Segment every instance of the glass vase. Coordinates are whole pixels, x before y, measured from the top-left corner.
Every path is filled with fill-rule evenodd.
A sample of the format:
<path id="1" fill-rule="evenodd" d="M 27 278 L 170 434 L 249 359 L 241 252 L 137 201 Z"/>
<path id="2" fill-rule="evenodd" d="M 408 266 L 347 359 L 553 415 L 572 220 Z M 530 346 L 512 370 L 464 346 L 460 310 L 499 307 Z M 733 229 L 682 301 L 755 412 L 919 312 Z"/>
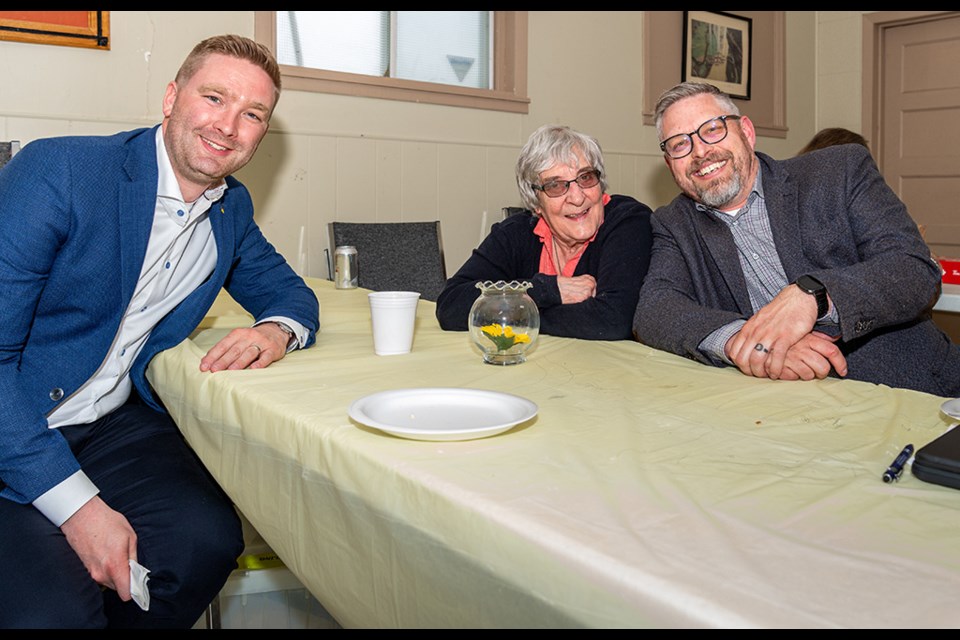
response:
<path id="1" fill-rule="evenodd" d="M 519 364 L 526 360 L 525 353 L 535 346 L 539 334 L 540 316 L 537 306 L 526 292 L 533 285 L 528 282 L 484 281 L 476 284 L 482 293 L 473 304 L 469 316 L 469 330 L 474 343 L 479 347 L 486 363 L 501 365 Z"/>

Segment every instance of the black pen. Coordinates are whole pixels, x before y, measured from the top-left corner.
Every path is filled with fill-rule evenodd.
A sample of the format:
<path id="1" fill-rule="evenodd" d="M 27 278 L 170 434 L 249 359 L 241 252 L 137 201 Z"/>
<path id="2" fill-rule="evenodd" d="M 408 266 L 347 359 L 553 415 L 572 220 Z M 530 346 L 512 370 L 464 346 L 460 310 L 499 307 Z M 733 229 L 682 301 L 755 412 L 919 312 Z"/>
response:
<path id="1" fill-rule="evenodd" d="M 882 477 L 883 481 L 887 483 L 899 480 L 904 466 L 914 452 L 914 446 L 908 443 L 884 473 Z"/>

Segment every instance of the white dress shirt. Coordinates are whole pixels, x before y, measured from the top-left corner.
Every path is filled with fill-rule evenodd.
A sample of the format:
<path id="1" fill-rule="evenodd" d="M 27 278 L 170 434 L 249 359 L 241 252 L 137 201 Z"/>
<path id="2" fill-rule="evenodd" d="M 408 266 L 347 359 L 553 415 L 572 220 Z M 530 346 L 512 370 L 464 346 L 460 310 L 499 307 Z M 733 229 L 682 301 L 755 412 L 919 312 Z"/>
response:
<path id="1" fill-rule="evenodd" d="M 121 321 L 117 334 L 104 360 L 90 379 L 48 415 L 49 428 L 90 423 L 117 409 L 127 401 L 132 388 L 129 373 L 133 363 L 157 323 L 211 275 L 217 262 L 217 250 L 208 214 L 211 207 L 217 207 L 227 187 L 225 181 L 207 190 L 193 203 L 184 202 L 163 141 L 163 131 L 161 126 L 156 133 L 158 188 L 153 223 L 144 261 L 134 293 Z M 32 502 L 52 522 L 58 527 L 99 491 L 81 469 Z M 279 320 L 294 329 L 296 340 L 291 340 L 288 350 L 304 344 L 308 333 L 302 325 L 286 318 L 271 318 L 260 321 Z"/>

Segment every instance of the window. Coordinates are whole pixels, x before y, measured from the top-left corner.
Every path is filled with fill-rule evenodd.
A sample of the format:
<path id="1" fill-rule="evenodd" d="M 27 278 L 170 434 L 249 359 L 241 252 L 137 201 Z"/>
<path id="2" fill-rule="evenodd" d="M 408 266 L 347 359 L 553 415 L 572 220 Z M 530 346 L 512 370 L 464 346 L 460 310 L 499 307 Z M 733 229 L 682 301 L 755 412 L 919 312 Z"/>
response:
<path id="1" fill-rule="evenodd" d="M 527 113 L 529 101 L 526 96 L 526 12 L 355 11 L 307 12 L 256 12 L 255 38 L 273 50 L 280 62 L 284 88 Z"/>

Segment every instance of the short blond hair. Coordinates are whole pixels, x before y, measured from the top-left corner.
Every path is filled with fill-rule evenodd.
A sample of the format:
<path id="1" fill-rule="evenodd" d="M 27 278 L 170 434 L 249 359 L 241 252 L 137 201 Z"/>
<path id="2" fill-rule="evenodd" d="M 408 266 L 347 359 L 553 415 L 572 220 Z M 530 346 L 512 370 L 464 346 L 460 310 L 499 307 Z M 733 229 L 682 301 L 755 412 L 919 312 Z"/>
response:
<path id="1" fill-rule="evenodd" d="M 272 79 L 278 98 L 281 90 L 281 76 L 278 63 L 273 55 L 267 47 L 249 38 L 237 35 L 227 34 L 208 38 L 197 44 L 183 62 L 176 76 L 175 80 L 178 86 L 188 82 L 201 66 L 209 55 L 220 54 L 248 61 L 262 69 Z"/>

